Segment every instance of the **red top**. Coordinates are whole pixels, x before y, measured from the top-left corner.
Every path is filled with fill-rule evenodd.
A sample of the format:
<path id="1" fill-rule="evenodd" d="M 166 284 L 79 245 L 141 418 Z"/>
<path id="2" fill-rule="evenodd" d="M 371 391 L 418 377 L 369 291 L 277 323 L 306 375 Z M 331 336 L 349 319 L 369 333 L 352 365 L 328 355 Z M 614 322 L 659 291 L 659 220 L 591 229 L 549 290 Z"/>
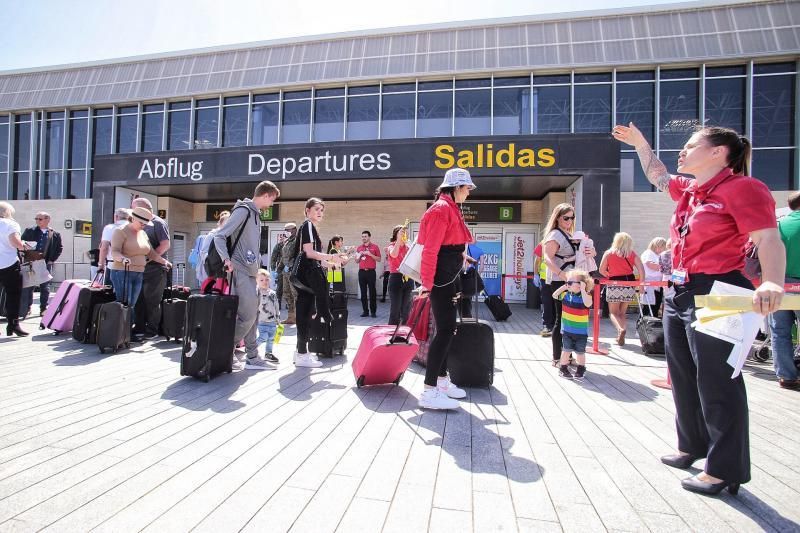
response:
<path id="1" fill-rule="evenodd" d="M 460 209 L 449 195 L 441 195 L 424 214 L 421 220 L 417 240 L 420 244 L 424 245 L 421 262 L 421 273 L 423 285 L 429 289 L 433 287 L 438 255 L 440 247 L 444 245 L 462 245 L 473 242 L 473 238 L 463 219 Z"/>
<path id="2" fill-rule="evenodd" d="M 379 258 L 381 257 L 380 249 L 375 243 L 371 243 L 368 245 L 360 245 L 357 249 L 358 252 L 367 251 Z M 372 258 L 368 256 L 362 256 L 359 262 L 359 269 L 376 269 L 376 261 Z"/>
<path id="3" fill-rule="evenodd" d="M 744 247 L 751 231 L 777 227 L 775 212 L 775 202 L 768 188 L 763 182 L 750 177 L 734 174 L 730 168 L 726 168 L 699 188 L 696 181 L 682 176 L 673 176 L 669 183 L 669 193 L 677 205 L 670 224 L 670 233 L 673 245 L 672 255 L 673 269 L 682 266 L 690 273 L 719 274 L 742 269 L 744 265 Z M 682 243 L 680 229 L 688 220 L 688 231 Z"/>
<path id="4" fill-rule="evenodd" d="M 398 243 L 392 243 L 386 248 L 387 256 L 387 261 L 390 273 L 397 273 L 400 264 L 408 251 L 408 247 L 406 243 L 400 243 L 397 257 L 392 257 L 391 253 L 394 247 Z"/>
<path id="5" fill-rule="evenodd" d="M 624 258 L 612 252 L 608 254 L 607 259 L 608 277 L 628 275 L 633 274 L 633 268 L 635 264 L 636 253 L 632 251 L 626 258 Z"/>

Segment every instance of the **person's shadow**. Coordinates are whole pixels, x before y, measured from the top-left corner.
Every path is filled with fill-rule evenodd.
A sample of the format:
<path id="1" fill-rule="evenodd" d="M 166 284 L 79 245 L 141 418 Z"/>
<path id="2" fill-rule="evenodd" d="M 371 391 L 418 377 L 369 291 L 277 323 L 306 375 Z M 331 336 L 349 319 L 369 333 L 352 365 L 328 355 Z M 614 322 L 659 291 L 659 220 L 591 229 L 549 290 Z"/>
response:
<path id="1" fill-rule="evenodd" d="M 185 377 L 169 385 L 161 395 L 161 399 L 168 400 L 175 406 L 194 411 L 211 411 L 219 413 L 229 413 L 246 406 L 246 404 L 237 400 L 233 400 L 229 397 L 248 380 L 252 372 L 241 371 L 233 374 L 222 373 L 213 378 L 207 383 L 191 377 Z"/>
<path id="2" fill-rule="evenodd" d="M 314 381 L 311 378 L 312 375 L 319 375 L 320 373 L 333 371 L 330 367 L 337 364 L 334 360 L 334 364 L 328 363 L 323 367 L 315 369 L 305 368 L 296 368 L 293 372 L 281 375 L 278 381 L 278 392 L 288 400 L 293 401 L 308 401 L 312 400 L 314 395 L 330 389 L 342 389 L 347 387 L 343 384 L 333 383 L 325 379 Z"/>

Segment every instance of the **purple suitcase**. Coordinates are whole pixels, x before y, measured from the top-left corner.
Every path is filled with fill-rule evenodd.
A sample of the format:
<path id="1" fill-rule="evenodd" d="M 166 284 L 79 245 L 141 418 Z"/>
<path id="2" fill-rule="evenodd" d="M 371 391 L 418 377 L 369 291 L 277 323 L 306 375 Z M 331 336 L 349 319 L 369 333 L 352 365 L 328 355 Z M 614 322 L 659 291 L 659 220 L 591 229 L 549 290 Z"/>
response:
<path id="1" fill-rule="evenodd" d="M 68 332 L 72 330 L 74 319 L 76 313 L 79 293 L 82 289 L 91 285 L 91 281 L 83 279 L 64 280 L 63 281 L 43 316 L 39 325 L 40 329 L 51 329 L 57 334 L 64 332 Z"/>

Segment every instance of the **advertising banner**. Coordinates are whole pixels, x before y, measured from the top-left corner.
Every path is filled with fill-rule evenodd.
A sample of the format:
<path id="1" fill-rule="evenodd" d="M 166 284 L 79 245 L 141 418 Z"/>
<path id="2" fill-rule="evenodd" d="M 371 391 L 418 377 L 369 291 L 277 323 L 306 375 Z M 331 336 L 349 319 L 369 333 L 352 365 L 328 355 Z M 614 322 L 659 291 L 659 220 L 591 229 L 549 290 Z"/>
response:
<path id="1" fill-rule="evenodd" d="M 533 272 L 535 240 L 535 236 L 533 232 L 521 233 L 514 233 L 508 232 L 505 237 L 504 256 L 504 273 L 508 275 L 521 276 L 526 276 L 528 272 Z M 505 278 L 505 300 L 510 302 L 519 301 L 524 302 L 526 298 L 527 286 L 527 278 Z"/>
<path id="2" fill-rule="evenodd" d="M 140 197 L 147 198 L 157 210 L 158 199 L 157 196 L 131 189 L 122 187 L 115 187 L 115 200 L 114 207 L 115 209 L 122 208 L 130 208 L 133 200 Z M 108 218 L 113 218 L 113 214 L 112 216 Z"/>
<path id="3" fill-rule="evenodd" d="M 574 226 L 575 230 L 582 230 L 582 208 L 583 178 L 580 178 L 572 183 L 566 190 L 566 201 L 574 207 L 576 217 Z"/>
<path id="4" fill-rule="evenodd" d="M 475 235 L 476 242 L 475 245 L 483 251 L 484 255 L 481 256 L 478 268 L 485 285 L 485 292 L 489 295 L 500 295 L 501 287 L 501 274 L 502 234 L 498 232 L 488 233 L 482 233 L 476 230 Z"/>

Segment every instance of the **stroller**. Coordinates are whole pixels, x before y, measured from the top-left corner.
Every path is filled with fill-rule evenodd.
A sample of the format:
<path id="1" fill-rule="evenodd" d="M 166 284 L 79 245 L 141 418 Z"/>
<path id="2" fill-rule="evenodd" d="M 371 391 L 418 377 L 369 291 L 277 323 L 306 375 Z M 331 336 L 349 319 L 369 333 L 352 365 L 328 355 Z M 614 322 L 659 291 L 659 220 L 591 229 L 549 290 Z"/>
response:
<path id="1" fill-rule="evenodd" d="M 750 352 L 749 357 L 754 361 L 761 363 L 769 361 L 772 356 L 771 335 L 765 318 L 765 323 L 757 335 Z M 792 340 L 795 347 L 794 354 L 795 365 L 800 369 L 800 345 L 798 342 L 798 329 L 800 326 L 796 321 L 792 331 Z"/>

